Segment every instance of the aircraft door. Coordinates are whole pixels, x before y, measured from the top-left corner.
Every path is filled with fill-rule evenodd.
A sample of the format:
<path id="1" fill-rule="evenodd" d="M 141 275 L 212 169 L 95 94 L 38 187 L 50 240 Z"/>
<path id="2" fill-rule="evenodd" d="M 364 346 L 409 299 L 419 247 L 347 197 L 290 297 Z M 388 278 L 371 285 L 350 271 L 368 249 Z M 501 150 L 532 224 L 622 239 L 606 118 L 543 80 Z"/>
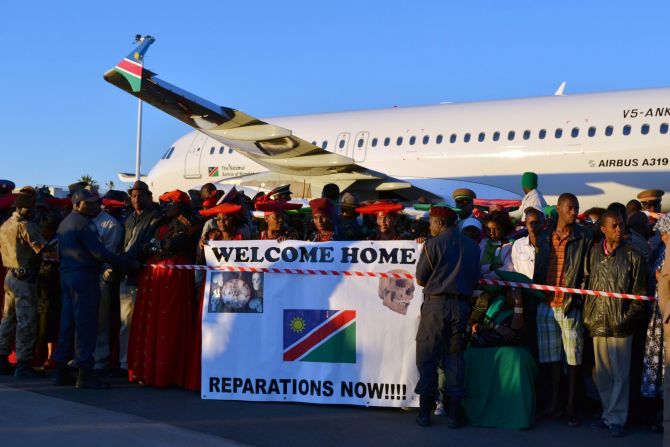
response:
<path id="1" fill-rule="evenodd" d="M 365 131 L 360 131 L 362 132 L 357 133 L 355 138 L 353 142 L 352 148 L 349 154 L 349 157 L 354 159 L 356 163 L 364 162 L 366 157 L 366 153 L 369 135 L 369 132 Z"/>
<path id="2" fill-rule="evenodd" d="M 184 173 L 184 178 L 201 178 L 202 176 L 200 170 L 200 160 L 202 153 L 202 149 L 207 138 L 207 136 L 199 132 L 197 132 L 186 155 Z"/>
<path id="3" fill-rule="evenodd" d="M 337 138 L 335 148 L 335 152 L 340 155 L 347 156 L 347 153 L 349 144 L 350 134 L 348 133 L 340 133 Z"/>

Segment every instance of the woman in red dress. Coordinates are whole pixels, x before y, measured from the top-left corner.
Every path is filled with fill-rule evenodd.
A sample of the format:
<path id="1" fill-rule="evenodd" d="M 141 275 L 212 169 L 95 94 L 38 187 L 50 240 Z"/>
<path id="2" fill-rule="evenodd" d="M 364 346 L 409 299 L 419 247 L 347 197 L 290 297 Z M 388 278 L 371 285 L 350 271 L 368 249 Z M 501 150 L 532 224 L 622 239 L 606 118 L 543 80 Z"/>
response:
<path id="1" fill-rule="evenodd" d="M 189 366 L 196 340 L 197 305 L 195 299 L 193 270 L 187 270 L 153 267 L 145 267 L 140 276 L 129 341 L 128 358 L 130 380 L 158 387 L 173 385 L 194 390 L 199 383 L 199 377 L 195 377 Z M 164 217 L 147 249 L 150 256 L 148 264 L 161 265 L 193 264 L 194 235 L 198 230 L 190 219 L 190 199 L 186 193 L 176 190 L 160 196 L 164 211 Z"/>

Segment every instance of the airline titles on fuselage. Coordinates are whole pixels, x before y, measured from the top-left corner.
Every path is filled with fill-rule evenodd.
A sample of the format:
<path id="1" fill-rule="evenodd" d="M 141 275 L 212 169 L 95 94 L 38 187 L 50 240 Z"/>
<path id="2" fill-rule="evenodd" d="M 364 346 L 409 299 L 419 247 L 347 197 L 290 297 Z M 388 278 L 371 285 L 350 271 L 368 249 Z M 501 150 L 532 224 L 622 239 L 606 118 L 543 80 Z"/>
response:
<path id="1" fill-rule="evenodd" d="M 254 174 L 256 172 L 246 172 L 246 166 L 242 165 L 234 165 L 230 164 L 226 165 L 213 166 L 208 168 L 208 177 L 237 177 L 250 174 Z"/>

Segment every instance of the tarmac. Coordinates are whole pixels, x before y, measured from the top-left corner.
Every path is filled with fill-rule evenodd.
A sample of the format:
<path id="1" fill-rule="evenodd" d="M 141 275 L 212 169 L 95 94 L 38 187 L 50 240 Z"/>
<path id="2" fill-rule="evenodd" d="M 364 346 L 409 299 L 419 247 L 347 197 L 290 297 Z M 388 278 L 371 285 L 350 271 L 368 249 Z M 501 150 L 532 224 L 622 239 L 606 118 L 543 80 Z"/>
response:
<path id="1" fill-rule="evenodd" d="M 394 446 L 442 446 L 449 445 L 487 447 L 527 446 L 560 447 L 661 446 L 662 436 L 641 425 L 630 427 L 626 438 L 612 439 L 606 431 L 591 429 L 586 422 L 578 428 L 568 428 L 563 420 L 539 420 L 532 429 L 520 431 L 467 426 L 459 430 L 450 430 L 443 417 L 433 417 L 433 427 L 421 428 L 415 424 L 416 410 L 409 410 L 287 403 L 266 403 L 201 400 L 199 394 L 173 388 L 159 389 L 127 383 L 122 379 L 111 379 L 111 390 L 78 390 L 70 386 L 58 387 L 51 384 L 50 378 L 21 381 L 3 375 L 0 379 L 0 438 L 3 446 L 17 447 L 42 445 L 59 446 L 233 446 L 247 445 L 268 446 Z"/>

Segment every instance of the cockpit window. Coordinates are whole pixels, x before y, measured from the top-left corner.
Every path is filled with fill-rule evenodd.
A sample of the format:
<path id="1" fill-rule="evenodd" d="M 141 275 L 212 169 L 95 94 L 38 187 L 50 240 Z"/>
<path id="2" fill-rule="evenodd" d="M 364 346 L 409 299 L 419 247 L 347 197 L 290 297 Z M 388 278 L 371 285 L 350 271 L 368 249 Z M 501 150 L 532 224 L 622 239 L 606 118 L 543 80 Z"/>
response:
<path id="1" fill-rule="evenodd" d="M 162 159 L 168 159 L 170 157 L 171 153 L 174 149 L 174 147 L 170 147 L 164 154 L 161 158 Z"/>

